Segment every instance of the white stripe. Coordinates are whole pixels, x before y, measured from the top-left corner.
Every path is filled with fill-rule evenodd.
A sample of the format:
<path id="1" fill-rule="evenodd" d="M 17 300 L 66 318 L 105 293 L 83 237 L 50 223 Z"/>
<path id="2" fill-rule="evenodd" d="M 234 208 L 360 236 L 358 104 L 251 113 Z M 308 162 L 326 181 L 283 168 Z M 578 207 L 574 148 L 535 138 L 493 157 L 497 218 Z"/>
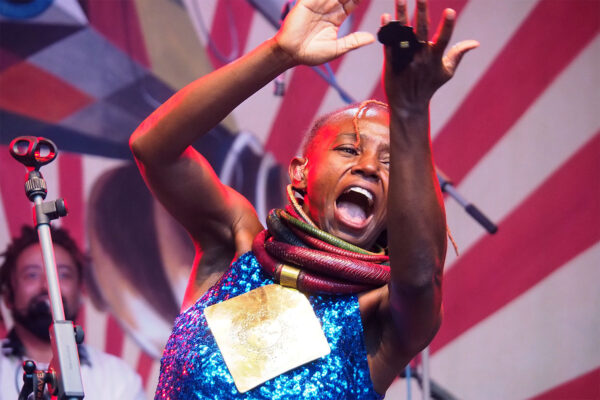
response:
<path id="1" fill-rule="evenodd" d="M 273 83 L 271 82 L 254 94 L 235 109 L 234 114 L 237 126 L 246 131 L 250 131 L 263 145 L 267 140 L 272 125 L 278 113 L 273 110 L 279 110 L 283 97 L 274 95 L 273 90 Z M 247 53 L 259 45 L 275 33 L 275 29 L 259 14 L 255 13 L 244 52 Z M 291 78 L 291 72 L 286 75 Z"/>
<path id="2" fill-rule="evenodd" d="M 88 23 L 88 20 L 79 3 L 77 0 L 55 0 L 55 5 L 72 18 L 79 24 L 84 25 Z"/>
<path id="3" fill-rule="evenodd" d="M 59 154 L 55 160 L 49 164 L 46 165 L 41 168 L 40 171 L 45 179 L 48 192 L 47 193 L 46 201 L 50 201 L 62 196 L 60 189 L 59 159 L 62 156 Z M 32 220 L 29 217 L 25 222 L 31 224 L 32 224 Z M 23 190 L 23 201 L 28 201 Z M 55 222 L 52 223 L 55 225 Z"/>
<path id="4" fill-rule="evenodd" d="M 596 284 L 600 279 L 600 244 L 596 244 L 542 281 L 530 290 L 433 355 L 431 366 L 432 373 L 436 379 L 461 399 L 477 399 L 498 400 L 528 398 L 570 380 L 600 366 L 600 347 L 597 342 L 600 337 L 600 292 Z"/>
<path id="5" fill-rule="evenodd" d="M 43 166 L 40 170 L 47 186 L 47 195 L 46 200 L 53 200 L 60 196 L 59 190 L 58 173 L 58 164 L 56 158 L 52 163 Z M 16 212 L 11 208 L 12 204 L 4 204 L 1 195 L 0 197 L 0 251 L 4 250 L 11 240 L 10 233 L 6 214 Z M 9 187 L 5 186 L 0 189 L 9 191 L 13 190 L 17 192 L 17 201 L 22 202 L 26 207 L 18 210 L 26 209 L 30 211 L 34 204 L 30 202 L 25 193 L 24 184 L 27 174 L 24 166 L 20 171 L 23 184 L 20 184 L 16 187 Z M 31 211 L 19 215 L 19 226 L 17 226 L 17 235 L 20 231 L 20 225 L 26 225 L 33 226 L 33 217 Z M 52 226 L 60 226 L 60 221 L 53 221 Z M 2 173 L 6 173 L 4 170 Z"/>
<path id="6" fill-rule="evenodd" d="M 590 140 L 600 128 L 600 91 L 600 76 L 597 71 L 597 67 L 600 63 L 600 34 L 562 73 L 512 128 L 463 180 L 458 189 L 493 220 L 500 221 L 565 162 L 570 157 Z M 447 213 L 449 224 L 460 249 L 463 253 L 485 233 L 453 200 L 447 200 Z M 448 252 L 447 269 L 451 267 L 455 258 L 452 252 Z"/>
<path id="7" fill-rule="evenodd" d="M 383 58 L 383 51 L 381 45 L 376 42 L 345 54 L 335 76 L 339 84 L 356 102 L 369 98 L 375 86 L 380 84 Z M 380 25 L 381 14 L 391 12 L 392 3 L 384 1 L 372 1 L 362 20 L 358 30 L 372 33 L 375 37 Z M 336 90 L 330 87 L 323 99 L 315 118 L 346 105 Z M 320 79 L 315 73 L 315 79 Z"/>
<path id="8" fill-rule="evenodd" d="M 62 197 L 68 206 L 70 200 L 66 194 L 61 190 L 63 183 L 60 178 L 60 169 L 59 162 L 61 155 L 60 152 L 58 156 L 52 163 L 42 167 L 42 172 L 46 181 L 48 189 L 48 194 L 45 201 L 52 201 Z M 64 221 L 62 217 L 52 221 L 51 223 L 53 227 L 60 227 Z M 62 172 L 65 179 L 69 180 L 73 179 L 68 170 L 63 170 Z M 79 156 L 79 153 L 71 153 L 71 155 Z M 67 209 L 69 212 L 75 211 Z M 74 212 L 82 211 L 81 209 Z"/>
<path id="9" fill-rule="evenodd" d="M 85 343 L 91 346 L 104 351 L 106 347 L 107 321 L 108 314 L 95 308 L 89 297 L 85 296 L 83 298 L 83 303 L 82 307 L 85 307 Z"/>
<path id="10" fill-rule="evenodd" d="M 385 394 L 385 400 L 405 400 L 409 399 L 408 394 L 408 385 L 410 385 L 411 399 L 422 399 L 422 394 L 416 381 L 412 380 L 408 382 L 404 379 L 397 379 L 390 387 Z"/>
<path id="11" fill-rule="evenodd" d="M 123 345 L 122 351 L 120 357 L 131 366 L 133 370 L 137 370 L 138 362 L 141 354 L 141 350 L 139 346 L 129 335 L 125 334 L 124 336 Z"/>
<path id="12" fill-rule="evenodd" d="M 108 171 L 126 164 L 126 161 L 121 160 L 89 155 L 82 155 L 82 165 L 83 187 L 83 193 L 84 203 L 88 204 L 90 194 L 97 181 L 102 175 Z M 87 216 L 87 209 L 86 214 Z"/>
<path id="13" fill-rule="evenodd" d="M 182 0 L 186 9 L 199 41 L 206 46 L 207 44 L 207 32 L 210 33 L 214 16 L 219 0 Z"/>
<path id="14" fill-rule="evenodd" d="M 3 298 L 0 298 L 0 315 L 1 319 L 0 324 L 1 326 L 2 324 L 7 331 L 11 329 L 14 325 L 14 321 L 10 310 L 6 305 Z"/>
<path id="15" fill-rule="evenodd" d="M 249 132 L 241 131 L 237 135 L 226 156 L 223 162 L 223 166 L 219 178 L 223 185 L 234 186 L 232 179 L 234 178 L 234 174 L 239 165 L 240 153 L 245 150 L 247 145 L 255 155 L 262 155 L 264 152 L 263 148 L 253 135 Z"/>
<path id="16" fill-rule="evenodd" d="M 431 130 L 433 137 L 453 114 L 463 99 L 482 75 L 526 16 L 539 0 L 525 0 L 517 2 L 469 2 L 460 15 L 453 37 L 453 42 L 472 38 L 475 34 L 482 45 L 476 58 L 469 55 L 468 62 L 462 63 L 456 76 L 435 95 L 431 105 L 432 125 Z M 374 88 L 381 83 L 380 73 L 383 63 L 383 55 L 381 47 L 376 43 L 348 53 L 344 58 L 336 74 L 339 85 L 353 98 L 358 101 L 369 98 Z M 373 1 L 362 20 L 360 29 L 376 34 L 380 24 L 380 14 L 393 12 L 387 2 Z M 341 107 L 345 104 L 335 89 L 329 88 L 315 117 L 319 116 Z M 485 29 L 481 29 L 482 16 L 492 16 L 490 23 L 486 20 Z M 410 2 L 408 15 L 413 15 L 414 4 Z"/>
<path id="17" fill-rule="evenodd" d="M 28 24 L 32 25 L 36 24 L 43 25 L 85 25 L 88 21 L 79 4 L 76 0 L 54 0 L 54 3 L 52 4 L 45 10 L 42 13 L 31 18 L 17 19 L 20 24 Z M 9 18 L 1 14 L 0 15 L 0 21 L 7 21 L 14 22 L 15 18 Z"/>
<path id="18" fill-rule="evenodd" d="M 150 399 L 154 398 L 160 372 L 160 363 L 158 360 L 154 360 L 152 366 L 146 384 L 145 390 L 147 398 Z"/>
<path id="19" fill-rule="evenodd" d="M 255 190 L 256 196 L 254 204 L 256 204 L 256 209 L 260 222 L 266 227 L 266 219 L 269 211 L 267 208 L 267 194 L 269 190 L 267 186 L 269 173 L 272 167 L 276 166 L 275 160 L 271 153 L 265 153 L 261 160 L 256 180 L 256 188 Z"/>
<path id="20" fill-rule="evenodd" d="M 374 86 L 380 78 L 382 51 L 379 45 L 371 44 L 345 54 L 335 75 L 338 85 L 344 89 L 350 96 L 358 100 L 369 97 Z M 380 24 L 380 15 L 384 12 L 390 12 L 390 2 L 373 1 L 364 15 L 358 30 L 371 32 L 375 34 Z M 316 113 L 312 118 L 316 118 L 345 105 L 336 90 L 330 87 L 322 98 L 313 100 L 321 103 Z M 291 79 L 294 70 L 287 72 L 287 80 Z M 273 116 L 275 116 L 283 110 L 276 108 Z M 312 121 L 306 120 L 306 129 L 310 127 Z M 315 71 L 314 80 L 322 79 Z M 270 132 L 275 118 L 273 118 L 268 132 Z"/>
<path id="21" fill-rule="evenodd" d="M 0 248 L 2 252 L 6 249 L 11 240 L 11 236 L 9 230 L 8 222 L 6 218 L 6 212 L 11 212 L 6 207 L 3 201 L 3 197 L 2 192 L 3 188 L 0 184 Z M 2 174 L 7 172 L 3 171 Z"/>
<path id="22" fill-rule="evenodd" d="M 276 33 L 277 29 L 270 24 L 260 13 L 254 12 L 245 46 L 242 50 L 244 55 L 245 54 L 251 51 L 266 40 L 267 38 L 272 37 Z"/>
<path id="23" fill-rule="evenodd" d="M 144 351 L 153 358 L 160 358 L 165 344 L 171 331 L 172 325 L 170 322 L 166 322 L 134 289 L 129 288 L 127 284 L 122 284 L 122 298 L 116 300 L 121 302 L 115 305 L 116 301 L 111 302 L 117 307 L 119 307 L 119 313 L 113 313 L 115 317 L 119 322 L 124 331 L 133 338 Z"/>
<path id="24" fill-rule="evenodd" d="M 458 17 L 450 45 L 463 40 L 474 39 L 480 42 L 480 47 L 466 55 L 460 65 L 455 76 L 438 91 L 433 98 L 430 109 L 432 117 L 431 126 L 432 137 L 435 137 L 461 104 L 473 87 L 486 72 L 488 68 L 505 46 L 510 46 L 509 40 L 539 0 L 499 1 L 479 1 L 468 1 Z"/>

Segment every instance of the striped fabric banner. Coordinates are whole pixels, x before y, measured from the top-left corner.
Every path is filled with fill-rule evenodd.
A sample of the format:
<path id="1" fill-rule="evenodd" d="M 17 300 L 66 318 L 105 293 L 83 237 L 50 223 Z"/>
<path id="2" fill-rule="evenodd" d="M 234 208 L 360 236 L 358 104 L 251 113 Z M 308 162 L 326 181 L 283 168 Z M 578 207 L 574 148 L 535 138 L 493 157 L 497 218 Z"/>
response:
<path id="1" fill-rule="evenodd" d="M 438 92 L 431 104 L 431 132 L 436 163 L 454 182 L 457 189 L 500 225 L 498 234 L 490 236 L 451 199 L 446 200 L 448 222 L 462 255 L 448 254 L 444 287 L 444 322 L 431 347 L 431 378 L 460 399 L 600 399 L 600 290 L 600 178 L 600 0 L 509 0 L 498 2 L 471 0 L 430 0 L 432 36 L 443 8 L 452 7 L 459 13 L 453 40 L 478 39 L 482 46 L 465 56 L 455 77 Z M 146 2 L 139 0 L 111 2 L 56 0 L 44 13 L 26 21 L 0 15 L 0 249 L 5 247 L 23 224 L 31 223 L 31 207 L 23 194 L 24 169 L 9 156 L 7 144 L 16 135 L 38 135 L 53 138 L 62 150 L 58 160 L 42 169 L 49 186 L 49 198 L 66 197 L 71 214 L 56 224 L 68 229 L 94 260 L 79 321 L 86 329 L 87 343 L 124 358 L 141 376 L 151 399 L 159 372 L 159 358 L 183 294 L 194 251 L 182 231 L 150 197 L 133 166 L 126 139 L 141 120 L 182 85 L 247 52 L 277 31 L 262 14 L 279 15 L 285 0 L 195 0 Z M 257 205 L 260 216 L 278 199 L 265 188 L 278 181 L 314 118 L 346 104 L 336 89 L 308 67 L 297 67 L 285 74 L 286 96 L 276 97 L 270 84 L 236 109 L 216 134 L 199 145 L 216 170 Z M 382 49 L 375 43 L 332 62 L 330 79 L 354 99 L 385 98 L 381 84 Z M 363 0 L 346 28 L 377 33 L 381 13 L 393 11 L 392 0 Z M 406 380 L 398 379 L 385 398 L 405 399 Z M 0 335 L 12 324 L 6 309 Z M 232 167 L 239 160 L 249 165 L 239 170 Z"/>

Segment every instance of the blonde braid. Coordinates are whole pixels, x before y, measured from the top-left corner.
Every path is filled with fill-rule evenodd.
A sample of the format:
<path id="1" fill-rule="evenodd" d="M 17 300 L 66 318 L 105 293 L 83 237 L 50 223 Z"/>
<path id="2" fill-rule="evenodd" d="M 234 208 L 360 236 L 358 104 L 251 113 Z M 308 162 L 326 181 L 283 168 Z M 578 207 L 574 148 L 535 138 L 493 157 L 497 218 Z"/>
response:
<path id="1" fill-rule="evenodd" d="M 389 110 L 389 106 L 385 103 L 377 100 L 369 99 L 371 100 L 366 100 L 360 103 L 355 114 L 353 118 L 353 123 L 354 129 L 356 136 L 356 145 L 360 145 L 360 133 L 358 124 L 361 112 L 371 104 L 375 104 L 383 107 Z"/>

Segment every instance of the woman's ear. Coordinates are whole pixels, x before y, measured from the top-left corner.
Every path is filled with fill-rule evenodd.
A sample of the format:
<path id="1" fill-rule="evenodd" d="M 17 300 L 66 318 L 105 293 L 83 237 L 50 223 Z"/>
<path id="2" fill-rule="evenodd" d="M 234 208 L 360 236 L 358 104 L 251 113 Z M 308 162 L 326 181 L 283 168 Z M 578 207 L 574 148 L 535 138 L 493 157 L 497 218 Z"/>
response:
<path id="1" fill-rule="evenodd" d="M 290 162 L 288 171 L 290 180 L 294 189 L 301 190 L 306 189 L 306 167 L 309 160 L 305 157 L 294 157 Z"/>

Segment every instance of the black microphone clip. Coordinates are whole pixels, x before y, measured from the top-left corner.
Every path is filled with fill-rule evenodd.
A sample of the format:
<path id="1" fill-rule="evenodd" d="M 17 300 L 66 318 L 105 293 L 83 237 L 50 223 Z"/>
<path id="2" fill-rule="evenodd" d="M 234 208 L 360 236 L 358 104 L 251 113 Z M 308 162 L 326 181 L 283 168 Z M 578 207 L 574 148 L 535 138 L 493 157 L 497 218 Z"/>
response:
<path id="1" fill-rule="evenodd" d="M 421 49 L 425 42 L 418 40 L 414 32 L 413 27 L 403 25 L 398 21 L 391 21 L 379 29 L 377 36 L 379 42 L 391 49 L 392 61 L 392 70 L 396 74 L 403 70 L 413 59 L 417 51 Z"/>

